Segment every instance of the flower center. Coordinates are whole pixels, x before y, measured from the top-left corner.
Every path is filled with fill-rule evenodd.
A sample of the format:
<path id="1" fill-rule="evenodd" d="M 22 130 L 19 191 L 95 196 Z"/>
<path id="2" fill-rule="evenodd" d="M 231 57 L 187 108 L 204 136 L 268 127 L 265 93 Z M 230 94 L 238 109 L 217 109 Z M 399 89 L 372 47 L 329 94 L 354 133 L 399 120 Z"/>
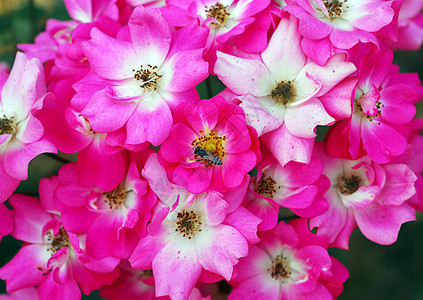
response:
<path id="1" fill-rule="evenodd" d="M 230 15 L 227 10 L 228 6 L 224 6 L 224 5 L 218 2 L 217 3 L 209 8 L 205 7 L 206 8 L 205 12 L 207 17 L 212 17 L 218 21 L 218 23 L 214 22 L 211 22 L 212 27 L 218 27 L 225 26 L 228 16 Z"/>
<path id="2" fill-rule="evenodd" d="M 191 145 L 193 146 L 194 158 L 196 161 L 200 161 L 204 163 L 208 166 L 217 165 L 222 165 L 222 160 L 225 155 L 224 146 L 224 141 L 226 140 L 226 136 L 218 136 L 214 130 L 212 130 L 206 134 L 202 131 L 199 132 L 203 135 L 199 137 L 192 141 Z"/>
<path id="3" fill-rule="evenodd" d="M 53 234 L 51 230 L 50 230 L 45 233 L 46 239 L 46 241 L 51 243 L 47 250 L 52 252 L 52 254 L 56 253 L 56 252 L 65 247 L 71 246 L 70 245 L 70 243 L 69 238 L 67 233 L 63 228 L 62 226 L 61 226 L 57 235 L 55 237 Z"/>
<path id="4" fill-rule="evenodd" d="M 134 78 L 139 82 L 139 86 L 145 90 L 145 91 L 149 91 L 156 90 L 158 82 L 163 75 L 157 73 L 157 66 L 153 66 L 149 65 L 145 68 L 141 65 L 139 70 L 132 69 L 134 73 L 135 71 Z"/>
<path id="5" fill-rule="evenodd" d="M 291 103 L 293 99 L 295 94 L 295 90 L 291 82 L 292 81 L 282 81 L 278 83 L 277 84 L 271 92 L 271 95 L 272 99 L 279 103 L 281 103 L 284 105 Z"/>
<path id="6" fill-rule="evenodd" d="M 178 227 L 174 230 L 183 234 L 183 237 L 188 237 L 186 238 L 190 239 L 198 232 L 203 230 L 200 227 L 202 223 L 201 224 L 200 218 L 195 212 L 191 211 L 182 211 L 177 214 L 178 221 L 176 222 L 177 226 Z"/>
<path id="7" fill-rule="evenodd" d="M 152 275 L 153 277 L 153 271 L 151 270 L 142 270 L 144 271 L 139 271 L 138 274 L 139 274 L 138 277 L 140 279 L 147 279 L 151 277 Z"/>
<path id="8" fill-rule="evenodd" d="M 363 109 L 362 105 L 359 101 L 355 101 L 355 103 L 357 110 L 358 111 L 365 117 L 372 122 L 374 118 L 375 118 L 381 115 L 381 107 L 385 107 L 384 106 L 380 101 L 381 100 L 377 100 L 375 103 L 375 113 L 373 114 L 366 114 L 366 113 Z"/>
<path id="9" fill-rule="evenodd" d="M 323 2 L 328 12 L 329 16 L 329 18 L 333 20 L 333 19 L 342 17 L 343 11 L 343 5 L 348 1 L 346 0 L 323 0 Z M 345 8 L 349 9 L 349 6 L 347 6 Z"/>
<path id="10" fill-rule="evenodd" d="M 123 204 L 126 198 L 126 190 L 124 190 L 122 186 L 119 184 L 115 189 L 109 192 L 107 192 L 103 193 L 105 197 L 104 201 L 108 204 L 110 209 L 118 208 L 119 206 Z"/>
<path id="11" fill-rule="evenodd" d="M 342 176 L 339 183 L 339 190 L 341 194 L 349 195 L 355 192 L 359 189 L 361 181 L 361 178 L 355 175 L 351 175 L 349 176 Z"/>
<path id="12" fill-rule="evenodd" d="M 277 183 L 271 176 L 267 176 L 265 175 L 267 174 L 263 173 L 260 180 L 255 184 L 255 186 L 254 190 L 256 193 L 265 197 L 273 198 L 273 196 L 280 187 L 276 187 L 276 183 Z"/>
<path id="13" fill-rule="evenodd" d="M 16 131 L 16 129 L 14 121 L 14 117 L 8 118 L 4 117 L 0 119 L 0 135 L 9 134 L 14 134 Z"/>
<path id="14" fill-rule="evenodd" d="M 272 260 L 272 267 L 266 270 L 270 272 L 272 278 L 276 279 L 277 280 L 282 280 L 283 282 L 290 277 L 291 273 L 289 266 L 287 262 L 287 258 L 286 257 L 278 254 L 274 260 Z"/>

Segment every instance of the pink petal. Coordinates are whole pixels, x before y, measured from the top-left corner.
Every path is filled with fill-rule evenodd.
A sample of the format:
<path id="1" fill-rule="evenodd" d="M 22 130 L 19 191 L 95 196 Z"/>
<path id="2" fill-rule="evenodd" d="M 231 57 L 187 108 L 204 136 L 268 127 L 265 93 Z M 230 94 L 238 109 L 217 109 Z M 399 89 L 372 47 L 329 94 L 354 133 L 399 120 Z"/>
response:
<path id="1" fill-rule="evenodd" d="M 85 186 L 96 185 L 105 191 L 111 191 L 120 183 L 124 176 L 126 171 L 126 162 L 125 157 L 122 151 L 110 154 L 104 148 L 104 140 L 102 141 L 99 135 L 88 147 L 79 152 L 78 159 L 78 175 L 80 182 L 83 182 Z"/>
<path id="2" fill-rule="evenodd" d="M 8 78 L 1 91 L 1 102 L 4 112 L 8 116 L 15 116 L 15 121 L 21 121 L 25 119 L 36 101 L 42 97 L 45 93 L 45 84 L 43 84 L 44 78 L 43 67 L 38 59 L 28 59 L 22 52 L 17 52 L 14 64 Z M 40 89 L 41 85 L 43 88 Z"/>
<path id="3" fill-rule="evenodd" d="M 202 231 L 196 234 L 195 239 L 195 250 L 198 257 L 198 261 L 202 267 L 209 271 L 219 274 L 229 281 L 232 276 L 233 266 L 238 262 L 238 258 L 246 256 L 248 253 L 248 244 L 242 234 L 231 226 L 223 225 L 222 224 L 212 227 L 204 227 Z"/>
<path id="4" fill-rule="evenodd" d="M 415 97 L 415 90 L 408 85 L 404 84 L 398 84 L 384 89 L 380 92 L 382 105 L 381 110 L 383 119 L 395 124 L 406 124 L 411 122 L 416 113 L 416 107 L 413 105 L 406 102 Z"/>
<path id="5" fill-rule="evenodd" d="M 139 270 L 152 270 L 152 264 L 153 260 L 156 256 L 162 249 L 165 245 L 165 242 L 160 238 L 154 237 L 148 235 L 141 239 L 131 255 L 129 261 L 134 269 Z"/>
<path id="6" fill-rule="evenodd" d="M 207 78 L 209 74 L 208 71 L 208 63 L 203 60 L 203 49 L 196 49 L 194 50 L 188 50 L 175 53 L 163 66 L 166 73 L 161 80 L 160 87 L 167 91 L 174 92 L 181 92 L 193 88 Z"/>
<path id="7" fill-rule="evenodd" d="M 301 37 L 297 31 L 298 23 L 296 18 L 293 17 L 289 19 L 282 19 L 269 42 L 267 49 L 261 54 L 264 64 L 268 67 L 271 73 L 277 82 L 284 80 L 293 80 L 305 65 L 306 61 L 306 57 L 303 52 L 300 45 Z"/>
<path id="8" fill-rule="evenodd" d="M 18 239 L 31 243 L 42 243 L 43 233 L 42 231 L 45 224 L 51 220 L 52 216 L 43 209 L 39 200 L 31 197 L 17 194 L 11 197 L 9 201 L 12 206 L 15 210 L 14 216 L 15 222 L 15 229 L 13 236 Z"/>
<path id="9" fill-rule="evenodd" d="M 73 278 L 63 284 L 57 283 L 53 278 L 52 274 L 48 274 L 45 278 L 43 282 L 38 286 L 39 294 L 43 295 L 47 298 L 53 299 L 57 299 L 59 298 L 63 300 L 67 300 L 78 299 L 81 297 L 81 292 L 76 282 Z"/>
<path id="10" fill-rule="evenodd" d="M 4 155 L 4 168 L 7 173 L 11 176 L 18 179 L 22 180 L 26 180 L 28 177 L 28 166 L 30 161 L 34 158 L 40 154 L 48 152 L 49 153 L 57 153 L 57 149 L 49 142 L 44 138 L 36 142 L 29 144 L 13 145 L 13 146 L 9 144 L 7 149 Z"/>
<path id="11" fill-rule="evenodd" d="M 406 222 L 415 220 L 415 211 L 408 204 L 404 204 L 396 207 L 376 205 L 371 207 L 363 211 L 359 210 L 354 211 L 354 215 L 359 228 L 363 234 L 365 236 L 372 241 L 384 245 L 388 245 L 393 243 L 396 241 L 401 225 Z"/>
<path id="12" fill-rule="evenodd" d="M 20 180 L 13 177 L 8 174 L 5 170 L 3 164 L 4 157 L 2 154 L 0 157 L 0 178 L 2 178 L 0 185 L 0 203 L 1 203 L 7 200 L 17 188 L 20 182 Z"/>
<path id="13" fill-rule="evenodd" d="M 169 295 L 171 299 L 178 300 L 183 300 L 187 299 L 195 285 L 200 275 L 202 269 L 195 252 L 192 243 L 185 243 L 181 239 L 185 239 L 182 237 L 176 239 L 174 235 L 172 240 L 158 253 L 154 259 L 152 264 L 156 287 L 156 296 L 160 297 L 161 296 Z"/>
<path id="14" fill-rule="evenodd" d="M 391 127 L 381 122 L 377 123 L 373 122 L 368 122 L 366 125 L 362 126 L 362 137 L 364 146 L 371 159 L 378 163 L 386 163 L 390 161 L 392 156 L 396 156 L 400 155 L 405 152 L 406 146 L 406 142 L 404 137 Z"/>
<path id="15" fill-rule="evenodd" d="M 313 63 L 309 63 L 305 66 L 305 70 L 314 76 L 322 85 L 322 89 L 318 92 L 317 97 L 323 95 L 333 88 L 337 84 L 345 78 L 357 70 L 353 63 L 345 61 L 347 55 L 343 54 L 336 54 L 328 60 L 324 66 L 320 66 Z"/>
<path id="16" fill-rule="evenodd" d="M 317 125 L 328 125 L 335 121 L 326 111 L 323 105 L 319 99 L 315 98 L 297 106 L 287 107 L 285 115 L 285 125 L 288 131 L 293 135 L 300 138 L 313 138 L 316 136 L 315 129 Z"/>
<path id="17" fill-rule="evenodd" d="M 276 112 L 272 111 L 271 108 L 263 107 L 263 106 L 258 99 L 250 95 L 245 96 L 238 98 L 241 102 L 240 107 L 244 110 L 246 118 L 247 124 L 253 127 L 257 131 L 258 137 L 268 132 L 275 130 L 281 126 L 283 122 L 283 118 L 279 118 Z"/>
<path id="18" fill-rule="evenodd" d="M 189 124 L 195 132 L 203 131 L 207 128 L 209 130 L 214 129 L 217 124 L 219 116 L 219 111 L 215 103 L 211 101 L 201 101 L 194 104 L 188 104 L 184 106 L 184 115 Z"/>
<path id="19" fill-rule="evenodd" d="M 0 269 L 0 278 L 6 281 L 7 292 L 11 293 L 17 290 L 34 286 L 40 284 L 45 277 L 42 275 L 47 272 L 46 265 L 46 258 L 51 255 L 47 251 L 47 247 L 43 245 L 27 245 L 22 247 L 12 260 Z"/>
<path id="20" fill-rule="evenodd" d="M 327 93 L 319 98 L 323 104 L 327 112 L 337 121 L 349 118 L 352 113 L 351 100 L 352 92 L 357 82 L 357 78 L 347 78 L 333 88 Z"/>
<path id="21" fill-rule="evenodd" d="M 380 2 L 368 1 L 368 3 L 364 3 L 353 8 L 350 13 L 360 17 L 356 18 L 352 18 L 348 21 L 355 27 L 364 31 L 373 32 L 377 31 L 386 25 L 390 23 L 394 15 L 394 11 L 391 7 L 391 2 Z"/>
<path id="22" fill-rule="evenodd" d="M 226 54 L 221 52 L 217 52 L 217 56 L 218 58 L 216 62 L 214 71 L 222 82 L 233 92 L 240 95 L 251 94 L 254 96 L 259 97 L 269 95 L 276 83 L 276 82 L 269 70 L 264 63 L 258 60 L 240 58 Z"/>
<path id="23" fill-rule="evenodd" d="M 98 259 L 110 256 L 118 257 L 124 259 L 129 257 L 132 253 L 138 242 L 138 238 L 135 231 L 122 228 L 125 217 L 122 212 L 116 211 L 109 211 L 111 212 L 106 212 L 100 215 L 94 220 L 92 222 L 87 234 L 87 250 L 92 257 Z"/>
<path id="24" fill-rule="evenodd" d="M 248 130 L 246 126 L 246 122 L 244 116 L 238 115 L 232 115 L 226 120 L 220 122 L 218 127 L 216 128 L 219 134 L 226 136 L 225 153 L 229 153 L 233 154 L 238 153 L 242 153 L 248 150 L 251 146 L 251 138 Z"/>
<path id="25" fill-rule="evenodd" d="M 82 45 L 84 52 L 87 57 L 91 67 L 95 74 L 103 78 L 111 80 L 121 80 L 129 78 L 133 78 L 134 73 L 133 69 L 138 68 L 139 66 L 138 59 L 132 43 L 115 39 L 105 34 L 95 27 L 91 31 L 91 35 L 92 39 L 82 43 Z"/>
<path id="26" fill-rule="evenodd" d="M 192 193 L 197 194 L 204 192 L 210 185 L 212 179 L 213 169 L 205 167 L 193 168 L 186 168 L 182 165 L 178 165 L 175 170 L 173 174 L 173 181 L 178 185 L 185 187 L 188 191 Z"/>
<path id="27" fill-rule="evenodd" d="M 120 99 L 114 99 L 108 96 L 105 89 L 95 93 L 81 113 L 81 115 L 87 117 L 93 130 L 96 132 L 111 132 L 120 129 L 128 120 L 136 109 L 137 107 L 138 101 L 124 101 Z"/>
<path id="28" fill-rule="evenodd" d="M 256 155 L 250 150 L 246 151 L 247 152 L 237 154 L 227 153 L 222 168 L 222 175 L 225 186 L 229 188 L 233 188 L 239 186 L 242 182 L 247 173 L 253 169 L 256 163 L 257 159 Z"/>
<path id="29" fill-rule="evenodd" d="M 127 123 L 127 138 L 126 143 L 131 144 L 139 144 L 147 141 L 151 142 L 154 146 L 160 145 L 166 138 L 168 136 L 173 123 L 172 115 L 168 105 L 157 92 L 141 101 Z"/>
<path id="30" fill-rule="evenodd" d="M 204 216 L 204 224 L 207 226 L 215 226 L 223 222 L 226 216 L 228 205 L 222 197 L 218 194 L 213 192 L 209 192 L 205 197 L 200 200 L 202 201 L 196 201 L 194 205 L 195 205 L 195 210 L 201 211 L 200 215 Z"/>
<path id="31" fill-rule="evenodd" d="M 236 300 L 240 299 L 251 300 L 257 299 L 276 300 L 280 300 L 281 298 L 280 294 L 281 290 L 280 282 L 272 278 L 269 273 L 262 273 L 250 278 L 243 281 L 238 285 L 234 289 L 229 295 L 228 300 Z"/>
<path id="32" fill-rule="evenodd" d="M 262 222 L 262 220 L 242 206 L 240 206 L 237 210 L 227 215 L 224 221 L 224 224 L 231 226 L 238 230 L 247 240 L 249 244 L 254 244 L 260 241 L 257 235 L 257 231 L 258 227 Z"/>
<path id="33" fill-rule="evenodd" d="M 170 29 L 168 24 L 158 9 L 147 10 L 142 6 L 138 6 L 133 12 L 129 21 L 128 22 L 131 36 L 137 56 L 145 63 L 159 67 L 165 59 L 168 53 L 170 45 L 171 37 Z"/>
<path id="34" fill-rule="evenodd" d="M 417 179 L 416 175 L 413 172 L 409 167 L 403 164 L 389 164 L 383 166 L 386 173 L 386 181 L 380 194 L 377 200 L 379 204 L 386 205 L 390 205 L 394 206 L 401 205 L 405 201 L 412 197 L 416 192 L 414 184 Z"/>
<path id="35" fill-rule="evenodd" d="M 310 160 L 314 142 L 314 138 L 299 138 L 291 134 L 287 129 L 285 125 L 283 125 L 276 130 L 266 134 L 262 136 L 262 140 L 266 145 L 281 165 L 283 166 L 290 161 L 293 161 L 305 163 L 309 163 Z"/>

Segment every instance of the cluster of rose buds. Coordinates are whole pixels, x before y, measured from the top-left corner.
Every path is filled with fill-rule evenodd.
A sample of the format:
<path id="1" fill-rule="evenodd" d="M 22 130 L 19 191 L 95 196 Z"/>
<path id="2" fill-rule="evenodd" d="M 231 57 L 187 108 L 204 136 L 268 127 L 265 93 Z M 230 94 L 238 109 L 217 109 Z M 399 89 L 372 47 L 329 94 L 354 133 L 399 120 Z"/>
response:
<path id="1" fill-rule="evenodd" d="M 64 0 L 72 21 L 47 20 L 46 31 L 39 34 L 33 44 L 20 44 L 12 70 L 0 68 L 0 238 L 9 234 L 24 243 L 14 258 L 0 269 L 0 278 L 5 280 L 10 299 L 54 299 L 73 300 L 100 288 L 100 296 L 111 300 L 128 299 L 255 299 L 336 299 L 349 275 L 347 269 L 326 251 L 330 246 L 348 250 L 350 235 L 357 227 L 368 240 L 384 245 L 395 243 L 402 223 L 415 220 L 415 210 L 423 211 L 423 155 L 422 119 L 415 119 L 416 104 L 423 96 L 423 89 L 417 74 L 403 73 L 392 63 L 394 49 L 416 50 L 423 44 L 423 1 L 413 0 Z M 39 198 L 14 193 L 20 182 L 28 178 L 28 164 L 36 155 L 59 152 L 78 153 L 77 161 L 64 164 L 56 175 L 39 181 Z M 210 76 L 217 76 L 227 89 L 201 100 L 196 87 Z M 323 142 L 316 142 L 316 126 L 329 127 Z M 288 223 L 278 216 L 281 206 L 293 214 Z"/>

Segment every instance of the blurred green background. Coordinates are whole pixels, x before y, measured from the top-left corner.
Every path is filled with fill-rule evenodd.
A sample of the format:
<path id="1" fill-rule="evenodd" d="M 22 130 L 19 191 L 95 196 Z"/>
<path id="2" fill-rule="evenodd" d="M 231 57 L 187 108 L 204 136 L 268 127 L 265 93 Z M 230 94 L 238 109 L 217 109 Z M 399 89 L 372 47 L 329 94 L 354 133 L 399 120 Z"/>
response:
<path id="1" fill-rule="evenodd" d="M 344 292 L 339 299 L 347 300 L 354 299 L 413 299 L 423 299 L 423 217 L 419 213 L 417 222 L 407 223 L 403 225 L 397 242 L 390 246 L 381 246 L 367 240 L 357 230 L 353 233 L 350 243 L 350 250 L 346 251 L 335 249 L 330 250 L 331 254 L 338 258 L 350 271 L 350 277 L 344 285 Z M 0 61 L 7 61 L 11 67 L 16 51 L 16 43 L 32 43 L 35 36 L 44 29 L 45 23 L 48 18 L 53 18 L 61 20 L 70 19 L 61 0 L 0 0 Z M 41 178 L 56 174 L 61 164 L 42 154 L 30 163 L 30 179 L 20 185 L 18 191 L 24 193 L 36 193 L 38 182 Z M 414 52 L 396 52 L 395 62 L 400 65 L 402 72 L 419 72 L 421 79 L 423 74 L 423 50 Z M 21 243 L 9 236 L 4 238 L 0 244 L 0 266 L 2 266 L 12 258 L 18 251 Z M 208 95 L 205 85 L 201 83 L 199 90 L 204 99 Z M 83 295 L 82 299 L 101 299 L 96 292 L 89 296 Z M 423 103 L 419 103 L 418 108 L 418 116 L 423 118 Z M 0 293 L 5 293 L 5 282 L 0 280 Z"/>

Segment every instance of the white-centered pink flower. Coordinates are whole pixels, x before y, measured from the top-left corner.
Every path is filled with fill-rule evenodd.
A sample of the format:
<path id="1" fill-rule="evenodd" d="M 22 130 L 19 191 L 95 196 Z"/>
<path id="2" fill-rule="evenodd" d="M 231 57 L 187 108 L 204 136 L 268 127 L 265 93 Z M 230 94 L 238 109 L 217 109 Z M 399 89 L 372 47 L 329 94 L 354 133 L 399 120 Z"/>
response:
<path id="1" fill-rule="evenodd" d="M 317 234 L 329 237 L 331 245 L 348 250 L 348 241 L 353 230 L 358 226 L 363 235 L 374 242 L 385 245 L 395 243 L 398 233 L 402 224 L 406 222 L 415 220 L 415 211 L 407 202 L 415 193 L 414 183 L 417 177 L 407 165 L 396 163 L 381 165 L 375 163 L 367 156 L 357 160 L 349 160 L 333 158 L 326 153 L 325 144 L 315 145 L 315 154 L 323 163 L 323 174 L 329 178 L 331 186 L 324 196 L 328 200 L 329 209 L 321 215 L 310 219 L 310 228 L 317 227 Z"/>
<path id="2" fill-rule="evenodd" d="M 96 28 L 92 28 L 91 35 L 92 39 L 82 43 L 86 55 L 93 71 L 107 86 L 100 84 L 100 89 L 88 101 L 81 114 L 88 118 L 94 131 L 103 133 L 116 131 L 125 126 L 126 131 L 115 133 L 119 136 L 123 135 L 124 143 L 132 145 L 148 141 L 157 146 L 166 138 L 173 123 L 172 113 L 170 107 L 175 107 L 178 103 L 199 99 L 194 87 L 208 76 L 208 65 L 202 58 L 204 45 L 208 30 L 199 28 L 196 22 L 172 33 L 169 25 L 162 16 L 159 10 L 155 9 L 147 11 L 143 6 L 135 8 L 130 18 L 128 28 L 121 32 L 120 38 L 116 39 L 107 35 Z"/>
<path id="3" fill-rule="evenodd" d="M 359 43 L 371 43 L 378 46 L 378 42 L 375 33 L 393 21 L 395 11 L 391 6 L 394 1 L 379 0 L 288 0 L 285 9 L 300 20 L 299 31 L 304 38 L 302 45 L 305 52 L 313 61 L 323 65 L 331 55 L 339 49 L 350 49 Z M 340 52 L 348 52 L 348 50 L 343 50 Z"/>
<path id="4" fill-rule="evenodd" d="M 51 197 L 45 197 L 51 190 L 49 186 L 44 189 L 40 188 L 41 201 L 31 197 L 16 194 L 11 197 L 9 201 L 14 210 L 15 229 L 12 235 L 17 239 L 24 241 L 23 246 L 12 260 L 0 269 L 0 278 L 6 281 L 6 288 L 8 293 L 12 293 L 21 289 L 36 286 L 43 300 L 47 294 L 53 299 L 64 297 L 64 299 L 79 299 L 81 296 L 80 287 L 85 294 L 89 294 L 94 290 L 112 282 L 119 275 L 116 267 L 120 260 L 116 258 L 107 258 L 99 260 L 92 259 L 85 251 L 85 237 L 72 234 L 65 230 L 54 206 Z"/>
<path id="5" fill-rule="evenodd" d="M 147 179 L 151 187 L 161 201 L 157 206 L 152 221 L 148 227 L 148 235 L 140 241 L 129 260 L 134 268 L 140 270 L 147 270 L 152 269 L 156 284 L 156 296 L 163 296 L 168 295 L 175 300 L 187 299 L 200 276 L 205 271 L 217 274 L 227 280 L 231 279 L 233 267 L 237 262 L 239 258 L 247 255 L 249 243 L 254 243 L 258 241 L 256 234 L 258 223 L 261 221 L 242 207 L 230 205 L 222 194 L 210 191 L 197 195 L 192 194 L 183 188 L 170 183 L 167 179 L 165 171 L 158 161 L 157 155 L 151 154 L 142 173 Z M 238 195 L 242 200 L 242 195 Z"/>
<path id="6" fill-rule="evenodd" d="M 41 109 L 43 102 L 46 97 L 53 97 L 51 93 L 46 93 L 46 88 L 43 67 L 38 59 L 30 59 L 18 51 L 15 62 L 9 76 L 6 81 L 0 83 L 1 94 L 0 95 L 0 178 L 2 178 L 0 185 L 0 202 L 5 201 L 17 187 L 21 180 L 26 180 L 28 177 L 28 165 L 30 161 L 41 153 L 50 152 L 57 152 L 56 148 L 48 141 L 44 138 L 44 129 L 42 124 L 34 115 L 37 111 Z"/>
<path id="7" fill-rule="evenodd" d="M 210 63 L 210 72 L 213 73 L 217 50 L 232 53 L 233 45 L 244 51 L 251 53 L 256 53 L 264 50 L 267 44 L 267 32 L 271 24 L 271 20 L 266 9 L 271 1 L 267 0 L 179 0 L 171 0 L 167 2 L 167 6 L 162 8 L 162 12 L 171 25 L 176 26 L 185 26 L 194 20 L 199 19 L 202 26 L 210 29 L 206 45 L 207 51 L 205 59 Z"/>
<path id="8" fill-rule="evenodd" d="M 271 300 L 290 299 L 314 299 L 331 300 L 339 296 L 343 283 L 348 277 L 348 271 L 335 259 L 329 256 L 327 249 L 327 238 L 314 235 L 309 231 L 306 219 L 297 219 L 286 224 L 281 222 L 271 231 L 260 232 L 259 236 L 261 240 L 258 244 L 251 246 L 248 256 L 241 259 L 234 269 L 234 276 L 230 282 L 236 286 L 227 299 L 232 300 L 244 299 L 248 300 L 261 299 Z"/>
<path id="9" fill-rule="evenodd" d="M 87 234 L 86 240 L 87 252 L 95 258 L 99 259 L 112 256 L 125 259 L 129 257 L 141 237 L 145 236 L 147 223 L 151 216 L 151 210 L 156 201 L 156 196 L 148 187 L 146 180 L 140 178 L 139 172 L 135 162 L 131 162 L 125 177 L 116 187 L 111 190 L 104 191 L 95 186 L 80 185 L 77 174 L 77 167 L 75 163 L 67 164 L 59 170 L 59 183 L 55 193 L 65 228 L 70 232 L 77 234 Z"/>
<path id="10" fill-rule="evenodd" d="M 238 98 L 242 101 L 241 105 L 246 115 L 247 123 L 255 128 L 260 136 L 267 133 L 263 140 L 273 154 L 283 166 L 290 160 L 309 163 L 317 125 L 327 125 L 333 123 L 334 119 L 327 113 L 322 103 L 317 97 L 323 95 L 344 78 L 356 70 L 353 64 L 344 61 L 345 55 L 339 54 L 332 56 L 324 66 L 320 66 L 308 61 L 301 48 L 301 37 L 298 32 L 298 21 L 293 17 L 286 17 L 281 20 L 269 43 L 267 48 L 258 59 L 247 59 L 233 56 L 218 52 L 218 58 L 215 68 L 215 72 L 226 86 L 237 95 L 248 95 Z"/>

